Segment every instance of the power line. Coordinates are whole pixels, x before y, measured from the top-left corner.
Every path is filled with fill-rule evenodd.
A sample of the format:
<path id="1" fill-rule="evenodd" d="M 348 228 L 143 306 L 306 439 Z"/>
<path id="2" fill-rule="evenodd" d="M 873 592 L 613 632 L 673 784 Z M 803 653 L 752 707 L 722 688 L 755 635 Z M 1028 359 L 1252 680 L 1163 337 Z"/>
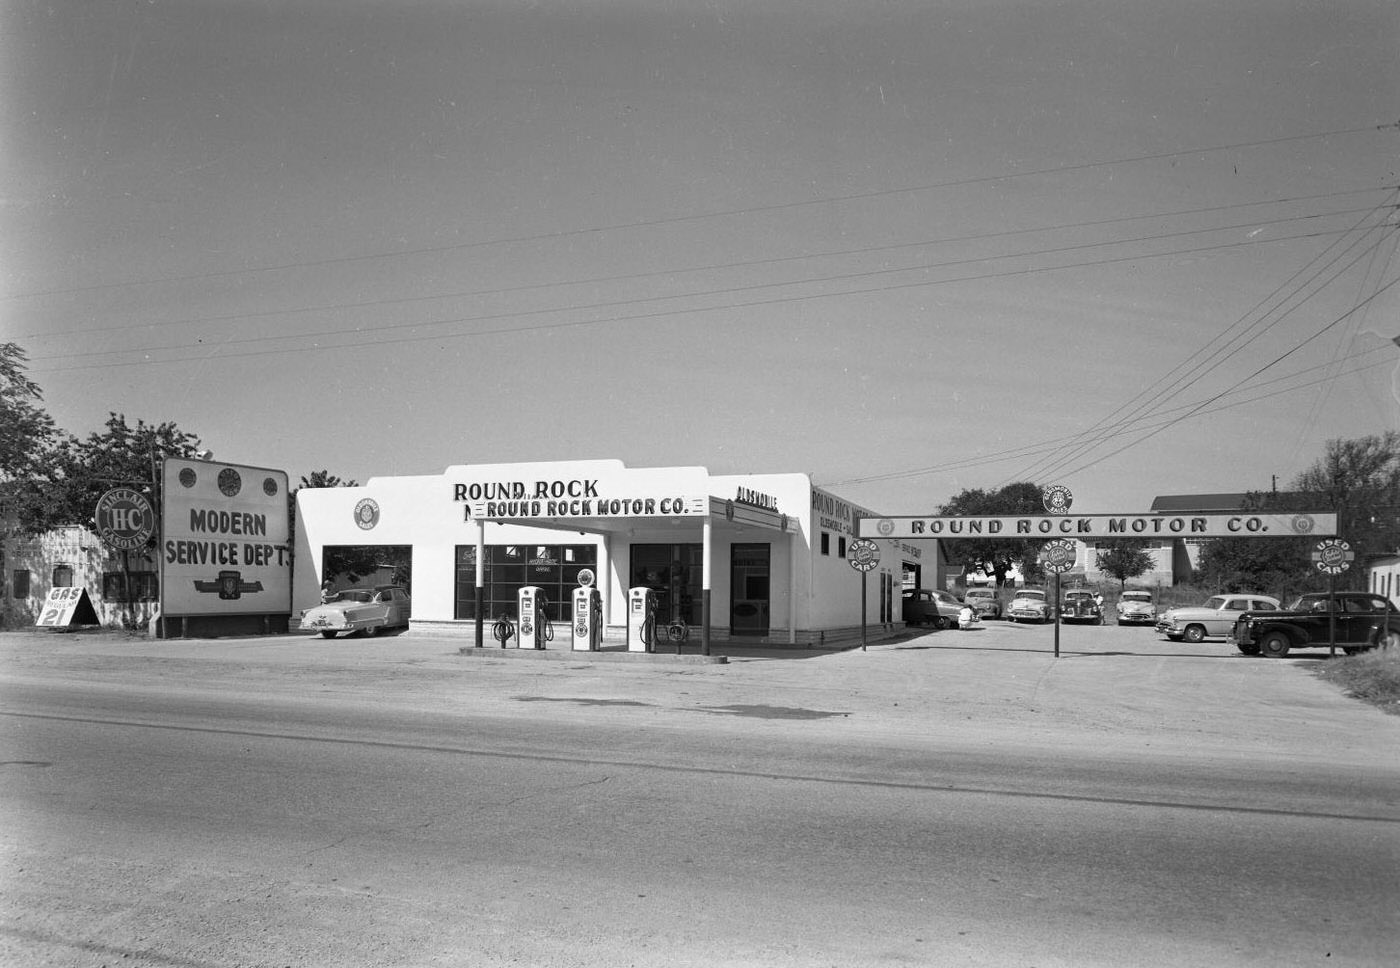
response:
<path id="1" fill-rule="evenodd" d="M 1059 450 L 1065 442 L 1078 439 L 1082 434 L 1077 433 L 1038 442 L 1034 446 L 1004 450 L 985 455 L 952 460 L 935 465 L 876 475 L 825 482 L 821 485 L 831 487 L 909 479 L 1014 460 Z M 1227 392 L 1226 396 L 1258 390 L 1271 385 L 1292 380 L 1311 372 L 1384 351 L 1387 358 L 1303 383 L 1278 389 L 1202 411 L 1199 415 L 1231 409 L 1311 387 L 1382 366 L 1394 365 L 1387 347 L 1374 347 L 1347 357 L 1311 367 L 1250 386 L 1239 386 Z M 1165 427 L 1174 421 L 1168 417 L 1157 424 L 1144 424 L 1152 416 L 1163 417 L 1167 414 L 1193 410 L 1210 401 L 1197 401 L 1136 420 L 1133 425 L 1105 431 L 1104 438 L 1118 437 L 1156 426 Z"/>
<path id="2" fill-rule="evenodd" d="M 1244 380 L 1249 380 L 1285 359 L 1328 330 L 1342 322 L 1354 313 L 1400 282 L 1400 277 L 1379 288 L 1371 296 L 1283 354 L 1258 369 Z M 1197 414 L 1198 408 L 1182 416 L 1169 421 L 1138 440 L 1129 443 L 1101 457 L 1083 464 L 1069 471 L 1065 472 L 1065 476 L 1070 476 L 1111 458 L 1124 451 Z M 1200 407 L 1204 407 L 1223 397 L 1228 390 L 1207 400 Z"/>
<path id="3" fill-rule="evenodd" d="M 245 312 L 130 324 L 92 329 L 79 329 L 19 334 L 17 339 L 50 338 L 75 334 L 89 335 L 209 322 L 225 322 L 329 311 L 371 308 L 448 299 L 503 295 L 564 287 L 633 281 L 657 277 L 757 267 L 918 248 L 1097 227 L 1128 222 L 1175 218 L 1271 205 L 1281 205 L 1383 191 L 1394 191 L 1388 186 L 1288 197 L 1268 200 L 1050 225 L 1034 228 L 988 232 L 779 257 L 687 266 L 636 273 L 579 278 L 488 289 L 466 290 L 428 295 L 325 304 L 255 312 Z M 1329 217 L 1373 211 L 1373 208 L 1350 209 L 1258 220 L 1232 226 L 1205 227 L 1185 234 L 1205 233 L 1225 229 L 1278 223 L 1282 221 Z"/>
<path id="4" fill-rule="evenodd" d="M 1085 242 L 1005 255 L 983 256 L 888 269 L 877 269 L 772 283 L 756 283 L 751 286 L 733 286 L 722 289 L 698 290 L 577 305 L 564 305 L 543 310 L 522 310 L 444 319 L 430 319 L 391 325 L 262 336 L 225 340 L 217 348 L 288 340 L 303 340 L 421 329 L 431 326 L 457 325 L 466 322 L 486 322 L 492 319 L 526 318 L 562 312 L 580 312 L 693 298 L 731 296 L 756 291 L 834 282 L 940 269 L 1062 254 L 1096 248 L 1117 247 L 1192 235 L 1212 234 L 1260 224 L 1258 220 L 1232 226 L 1149 235 L 1131 240 L 1117 240 L 1106 242 Z M 763 300 L 688 308 L 581 321 L 522 326 L 461 333 L 447 333 L 409 338 L 369 340 L 340 346 L 328 346 L 321 349 L 351 349 L 358 346 L 379 346 L 435 339 L 451 339 L 587 325 L 601 325 L 606 323 L 719 310 L 731 310 L 783 303 L 868 294 L 942 284 L 966 282 L 1057 270 L 1086 268 L 1122 262 L 1239 247 L 1318 238 L 1337 233 L 1333 231 L 1318 231 L 1259 240 L 1247 240 L 1197 247 L 1173 249 L 1165 252 L 1149 252 L 1060 266 L 1043 266 L 937 280 L 922 280 L 918 282 L 799 296 L 777 297 Z M 87 359 L 129 353 L 147 352 L 152 347 L 136 347 L 136 349 L 99 350 L 89 353 L 58 353 L 34 357 L 34 363 L 52 360 Z M 137 363 L 173 363 L 197 357 L 176 357 L 170 360 L 112 361 L 112 366 L 132 366 Z M 1269 224 L 1312 219 L 1328 216 L 1295 216 L 1288 219 L 1271 220 Z M 203 343 L 183 343 L 183 345 L 156 347 L 161 350 L 203 347 Z M 35 367 L 35 371 L 46 373 L 84 367 Z M 255 356 L 260 353 L 223 353 L 224 360 L 242 356 Z M 282 350 L 265 350 L 274 354 Z"/>
<path id="5" fill-rule="evenodd" d="M 1082 433 L 1082 438 L 1074 448 L 1058 453 L 1050 465 L 1033 467 L 1025 470 L 1016 479 L 1031 479 L 1038 474 L 1050 474 L 1097 446 L 1096 433 L 1112 419 L 1122 422 L 1150 409 L 1155 409 L 1198 382 L 1279 322 L 1288 312 L 1283 312 L 1274 322 L 1244 339 L 1245 335 L 1257 329 L 1290 298 L 1296 295 L 1330 269 L 1378 227 L 1372 227 L 1355 239 L 1327 264 L 1320 267 L 1289 296 L 1281 299 L 1257 320 L 1226 341 L 1225 347 L 1238 343 L 1227 353 L 1216 352 L 1214 362 L 1188 379 L 1186 371 L 1193 361 L 1209 354 L 1214 346 L 1282 292 L 1307 271 L 1306 267 L 1299 269 L 1226 329 L 1135 396 L 1126 405 L 1115 410 L 1113 418 L 1105 417 Z M 1365 222 L 1364 217 L 1319 255 L 1310 260 L 1309 265 L 1317 264 L 1348 235 L 1358 231 Z M 1329 283 L 1366 255 L 1364 251 L 1334 275 Z M 1383 205 L 1373 210 L 1372 215 L 1390 210 L 1391 206 Z M 1135 403 L 1136 407 L 1124 417 L 1124 410 Z M 1385 242 L 1383 238 L 1372 245 L 1373 250 Z M 1159 389 L 1165 382 L 1167 386 L 1164 397 Z M 1328 283 L 1323 283 L 1314 293 Z"/>
<path id="6" fill-rule="evenodd" d="M 1254 239 L 1066 264 L 976 274 L 938 280 L 926 280 L 805 295 L 783 296 L 738 302 L 612 316 L 599 319 L 579 320 L 430 335 L 400 337 L 321 347 L 338 350 L 497 335 L 508 335 L 694 314 L 871 294 L 1115 264 L 1134 261 L 1323 237 L 1337 233 L 1320 231 L 1262 240 Z M 920 270 L 947 266 L 928 266 L 852 274 L 792 283 L 767 284 L 672 296 L 655 296 L 544 310 L 530 310 L 418 322 L 396 327 L 406 329 L 536 316 L 711 295 L 727 295 L 754 290 Z M 199 361 L 206 356 L 163 358 L 54 367 L 31 367 L 32 371 L 47 373 L 121 366 L 146 365 Z M 342 330 L 321 333 L 253 338 L 252 342 L 345 335 Z M 284 353 L 284 349 L 267 349 L 220 355 L 226 360 Z M 1028 257 L 1022 254 L 1010 256 L 960 260 L 949 265 Z M 1053 252 L 1120 243 L 1098 243 L 1086 246 L 1072 246 Z M 140 349 L 116 351 L 112 353 L 149 351 Z M 64 359 L 63 354 L 44 359 Z"/>
<path id="7" fill-rule="evenodd" d="M 767 213 L 820 205 L 827 205 L 1031 177 L 1059 174 L 1111 166 L 1279 144 L 1400 128 L 1398 122 L 1339 129 L 1323 132 L 1133 156 L 1106 161 L 1089 162 L 895 188 L 705 213 L 696 213 L 550 232 L 388 252 L 383 252 L 157 278 L 34 291 L 12 294 L 7 298 L 18 299 L 223 278 L 241 275 L 329 266 L 364 261 L 432 254 L 492 246 L 559 240 L 576 236 Z"/>

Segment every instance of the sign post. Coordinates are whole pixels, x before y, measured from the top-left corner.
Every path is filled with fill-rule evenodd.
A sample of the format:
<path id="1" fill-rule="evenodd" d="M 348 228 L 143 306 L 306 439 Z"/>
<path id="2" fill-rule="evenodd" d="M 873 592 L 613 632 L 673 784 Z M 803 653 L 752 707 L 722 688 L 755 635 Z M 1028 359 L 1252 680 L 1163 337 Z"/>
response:
<path id="1" fill-rule="evenodd" d="M 1311 555 L 1316 568 L 1329 576 L 1329 636 L 1330 656 L 1336 656 L 1335 625 L 1336 619 L 1336 576 L 1347 571 L 1355 557 L 1355 553 L 1346 541 L 1335 538 L 1320 540 Z"/>
<path id="2" fill-rule="evenodd" d="M 1066 539 L 1057 539 L 1048 542 L 1042 547 L 1041 556 L 1046 568 L 1055 575 L 1054 588 L 1054 655 L 1058 658 L 1060 654 L 1060 627 L 1061 623 L 1060 608 L 1062 599 L 1061 584 L 1061 573 L 1074 567 L 1076 559 L 1076 544 Z M 1054 517 L 1068 515 L 1074 497 L 1068 487 L 1056 484 L 1045 487 L 1042 491 L 1043 504 L 1047 512 Z"/>
<path id="3" fill-rule="evenodd" d="M 861 574 L 861 651 L 867 651 L 866 613 L 867 609 L 867 588 L 866 575 L 878 565 L 880 558 L 880 551 L 877 543 L 872 539 L 857 538 L 849 544 L 848 556 L 851 567 Z"/>
<path id="4" fill-rule="evenodd" d="M 1041 550 L 1041 561 L 1046 570 L 1054 574 L 1054 654 L 1058 658 L 1060 654 L 1060 622 L 1061 574 L 1073 568 L 1077 558 L 1077 548 L 1075 542 L 1065 539 L 1058 539 L 1046 543 Z"/>

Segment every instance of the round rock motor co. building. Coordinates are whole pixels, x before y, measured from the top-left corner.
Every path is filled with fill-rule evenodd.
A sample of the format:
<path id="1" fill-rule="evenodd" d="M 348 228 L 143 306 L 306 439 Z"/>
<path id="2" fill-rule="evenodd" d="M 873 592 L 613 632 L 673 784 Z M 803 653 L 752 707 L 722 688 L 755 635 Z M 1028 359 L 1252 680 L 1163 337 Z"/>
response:
<path id="1" fill-rule="evenodd" d="M 540 588 L 551 622 L 566 627 L 571 596 L 585 570 L 596 576 L 607 640 L 625 636 L 629 591 L 643 587 L 653 590 L 658 623 L 684 622 L 693 642 L 734 639 L 782 645 L 817 645 L 861 629 L 862 580 L 865 584 L 866 627 L 892 626 L 899 621 L 900 591 L 904 582 L 942 588 L 937 541 L 884 540 L 879 566 L 862 577 L 845 558 L 859 518 L 879 515 L 814 486 L 805 474 L 712 475 L 703 467 L 629 468 L 616 459 L 452 466 L 440 475 L 374 478 L 361 487 L 300 489 L 296 496 L 294 614 L 317 603 L 328 548 L 372 546 L 408 550 L 412 577 L 412 629 L 461 637 L 468 645 L 479 635 L 478 598 L 488 626 L 498 615 L 515 615 L 520 587 Z"/>

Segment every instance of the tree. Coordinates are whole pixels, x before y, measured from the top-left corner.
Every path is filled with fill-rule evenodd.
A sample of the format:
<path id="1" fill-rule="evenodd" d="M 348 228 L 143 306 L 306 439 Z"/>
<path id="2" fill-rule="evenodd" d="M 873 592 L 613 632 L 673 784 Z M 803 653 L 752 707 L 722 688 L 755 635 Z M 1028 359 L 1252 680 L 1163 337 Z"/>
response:
<path id="1" fill-rule="evenodd" d="M 25 376 L 27 356 L 18 343 L 9 342 L 0 344 L 0 488 L 8 490 L 17 482 L 33 476 L 43 465 L 43 457 L 55 439 L 57 433 L 52 418 L 38 405 L 42 400 L 41 388 Z"/>
<path id="2" fill-rule="evenodd" d="M 1382 434 L 1350 439 L 1329 439 L 1322 457 L 1298 476 L 1292 485 L 1293 494 L 1305 496 L 1315 509 L 1320 504 L 1338 515 L 1338 536 L 1349 543 L 1360 561 L 1371 555 L 1393 553 L 1400 545 L 1400 432 L 1388 431 Z"/>
<path id="3" fill-rule="evenodd" d="M 336 475 L 332 474 L 327 470 L 322 470 L 313 471 L 309 476 L 302 476 L 300 480 L 300 487 L 322 488 L 335 487 L 351 487 L 358 486 L 356 481 L 352 480 L 344 481 Z"/>
<path id="4" fill-rule="evenodd" d="M 85 441 L 66 434 L 55 440 L 46 455 L 46 467 L 18 485 L 15 504 L 20 529 L 26 533 L 39 533 L 61 525 L 81 524 L 91 527 L 98 497 L 113 487 L 129 487 L 154 495 L 161 461 L 166 457 L 193 458 L 200 438 L 179 429 L 172 421 L 153 425 L 139 420 L 134 428 L 128 425 L 125 415 L 110 412 L 104 431 L 90 433 Z"/>
<path id="5" fill-rule="evenodd" d="M 1350 544 L 1359 563 L 1372 554 L 1393 553 L 1400 541 L 1400 432 L 1390 432 L 1353 439 L 1328 440 L 1323 457 L 1298 475 L 1287 491 L 1249 492 L 1242 509 L 1278 513 L 1330 511 L 1338 515 L 1338 536 Z M 1205 544 L 1197 566 L 1197 578 L 1224 591 L 1257 590 L 1275 592 L 1284 600 L 1305 591 L 1327 589 L 1329 579 L 1314 567 L 1310 557 L 1318 541 L 1313 538 L 1220 538 Z M 1337 581 L 1342 588 L 1361 579 L 1361 568 L 1354 566 Z"/>
<path id="6" fill-rule="evenodd" d="M 1141 540 L 1119 538 L 1100 543 L 1096 556 L 1096 566 L 1098 570 L 1120 581 L 1120 592 L 1125 586 L 1127 580 L 1138 577 L 1149 570 L 1154 563 L 1153 558 L 1145 549 Z"/>
<path id="7" fill-rule="evenodd" d="M 1039 574 L 1038 552 L 1043 542 L 1039 539 L 1016 538 L 1012 536 L 993 536 L 973 539 L 961 538 L 951 542 L 953 552 L 966 566 L 977 568 L 994 575 L 998 588 L 1005 584 L 1007 573 L 1018 566 L 1027 580 Z M 962 491 L 939 509 L 938 515 L 997 516 L 1022 516 L 1044 514 L 1042 488 L 1030 482 L 1019 482 L 1007 485 L 995 491 L 972 489 Z"/>

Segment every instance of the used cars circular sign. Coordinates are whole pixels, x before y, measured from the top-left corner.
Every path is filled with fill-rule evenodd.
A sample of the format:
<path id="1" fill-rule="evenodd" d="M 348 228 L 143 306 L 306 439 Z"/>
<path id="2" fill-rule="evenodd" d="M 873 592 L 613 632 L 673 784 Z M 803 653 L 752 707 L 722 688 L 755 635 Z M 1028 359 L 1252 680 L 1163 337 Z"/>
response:
<path id="1" fill-rule="evenodd" d="M 1077 548 L 1075 542 L 1064 539 L 1048 541 L 1042 546 L 1040 554 L 1042 563 L 1046 570 L 1051 573 L 1057 574 L 1071 570 L 1075 566 L 1077 555 Z"/>
<path id="2" fill-rule="evenodd" d="M 854 569 L 861 572 L 867 572 L 874 569 L 878 565 L 880 558 L 879 546 L 871 539 L 855 539 L 850 543 L 848 551 L 850 565 Z"/>
<path id="3" fill-rule="evenodd" d="M 144 547 L 154 534 L 155 518 L 153 507 L 145 494 L 130 488 L 114 488 L 104 493 L 97 502 L 95 517 L 96 530 L 99 537 L 106 545 L 117 550 L 134 550 Z"/>
<path id="4" fill-rule="evenodd" d="M 1348 569 L 1355 556 L 1354 552 L 1346 541 L 1338 539 L 1326 539 L 1318 543 L 1311 556 L 1316 568 L 1325 573 L 1332 575 L 1340 574 Z"/>

